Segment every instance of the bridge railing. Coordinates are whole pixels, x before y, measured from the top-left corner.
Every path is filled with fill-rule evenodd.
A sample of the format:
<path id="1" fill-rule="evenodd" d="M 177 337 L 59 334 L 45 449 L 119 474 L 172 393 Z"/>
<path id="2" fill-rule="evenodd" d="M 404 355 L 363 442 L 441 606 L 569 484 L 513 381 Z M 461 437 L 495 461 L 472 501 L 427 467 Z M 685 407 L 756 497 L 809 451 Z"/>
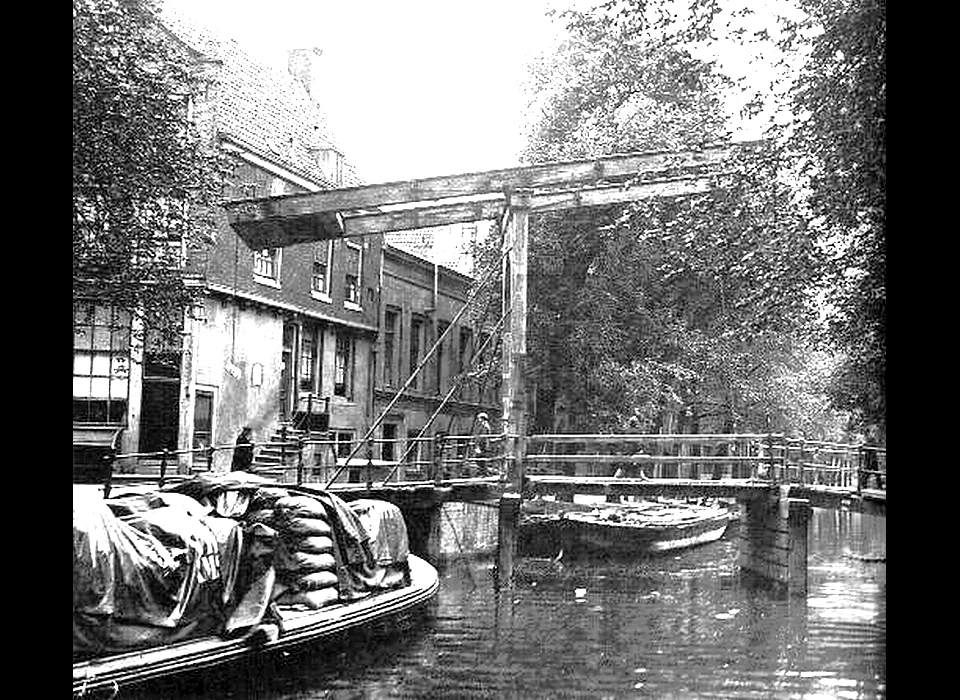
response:
<path id="1" fill-rule="evenodd" d="M 529 476 L 544 475 L 670 479 L 761 479 L 776 483 L 794 483 L 857 490 L 868 488 L 886 489 L 886 451 L 885 447 L 806 440 L 777 434 L 555 434 L 527 436 L 524 473 Z M 270 450 L 279 455 L 275 464 L 254 466 L 250 471 L 288 483 L 326 484 L 335 475 L 335 483 L 438 483 L 460 479 L 500 479 L 505 473 L 505 433 L 486 436 L 438 434 L 432 437 L 369 441 L 363 457 L 344 458 L 353 446 L 328 439 L 295 439 L 254 443 L 255 450 Z M 175 473 L 179 455 L 203 456 L 208 471 L 216 452 L 236 450 L 235 443 L 189 449 L 119 454 L 115 449 L 104 455 L 104 482 L 108 489 L 112 481 L 171 480 L 186 477 Z M 141 460 L 152 460 L 153 467 L 145 473 L 130 473 L 123 465 Z"/>
<path id="2" fill-rule="evenodd" d="M 433 483 L 466 478 L 495 478 L 502 472 L 504 435 L 491 435 L 481 438 L 475 435 L 441 435 L 420 438 L 370 439 L 360 456 L 347 457 L 355 445 L 326 438 L 285 437 L 281 431 L 281 439 L 252 443 L 257 459 L 249 472 L 275 479 L 280 483 L 324 485 L 333 479 L 334 485 L 358 483 Z M 218 445 L 213 444 L 187 449 L 120 453 L 114 444 L 102 456 L 102 467 L 98 473 L 107 494 L 113 483 L 134 482 L 156 482 L 160 485 L 187 478 L 192 474 L 213 470 L 214 455 L 225 452 L 231 455 L 238 445 L 231 443 Z M 180 474 L 180 457 L 193 455 L 191 474 Z"/>
<path id="3" fill-rule="evenodd" d="M 781 434 L 550 434 L 528 436 L 525 460 L 525 475 L 540 475 L 669 479 L 762 479 L 777 483 L 795 483 L 853 489 L 867 488 L 872 482 L 879 488 L 886 488 L 886 450 L 881 447 L 791 438 Z"/>

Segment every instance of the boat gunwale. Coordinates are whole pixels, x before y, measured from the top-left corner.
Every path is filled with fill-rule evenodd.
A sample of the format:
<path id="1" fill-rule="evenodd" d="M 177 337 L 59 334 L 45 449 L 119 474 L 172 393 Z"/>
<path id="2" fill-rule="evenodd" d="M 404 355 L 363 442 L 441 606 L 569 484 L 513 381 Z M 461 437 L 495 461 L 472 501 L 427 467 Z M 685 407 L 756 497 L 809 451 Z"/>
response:
<path id="1" fill-rule="evenodd" d="M 250 637 L 256 630 L 273 625 L 282 628 L 283 623 L 262 623 L 254 626 L 248 634 L 232 639 L 225 639 L 212 635 L 155 647 L 128 651 L 74 663 L 74 695 L 98 689 L 133 684 L 205 668 L 255 654 L 268 653 L 288 647 L 315 642 L 346 632 L 378 619 L 387 619 L 426 603 L 434 597 L 439 589 L 439 575 L 428 562 L 411 553 L 411 584 L 400 588 L 375 592 L 358 600 L 325 607 L 314 611 L 304 611 L 300 619 L 315 616 L 316 620 L 255 645 L 250 643 Z M 99 673 L 95 672 L 98 666 L 108 666 Z M 139 664 L 128 663 L 140 660 Z"/>

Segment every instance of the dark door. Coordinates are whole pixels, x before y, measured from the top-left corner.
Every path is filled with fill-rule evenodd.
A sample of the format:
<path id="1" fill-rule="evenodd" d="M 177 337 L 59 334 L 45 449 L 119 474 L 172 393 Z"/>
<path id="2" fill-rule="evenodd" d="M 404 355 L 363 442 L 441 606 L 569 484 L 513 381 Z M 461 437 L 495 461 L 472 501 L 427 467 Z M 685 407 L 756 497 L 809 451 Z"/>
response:
<path id="1" fill-rule="evenodd" d="M 178 380 L 155 378 L 143 378 L 139 452 L 158 452 L 166 448 L 174 450 L 177 446 L 179 419 L 179 404 L 180 384 Z"/>
<path id="2" fill-rule="evenodd" d="M 296 331 L 296 325 L 284 323 L 282 343 L 281 381 L 279 394 L 281 419 L 288 420 L 292 417 L 296 396 L 296 380 L 297 374 L 295 365 Z"/>

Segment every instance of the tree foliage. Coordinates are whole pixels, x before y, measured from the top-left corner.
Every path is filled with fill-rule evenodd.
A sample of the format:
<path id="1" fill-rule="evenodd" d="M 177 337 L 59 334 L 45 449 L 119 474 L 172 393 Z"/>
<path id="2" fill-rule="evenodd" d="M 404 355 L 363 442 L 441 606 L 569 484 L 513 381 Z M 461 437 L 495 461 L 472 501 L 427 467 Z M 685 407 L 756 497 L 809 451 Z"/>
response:
<path id="1" fill-rule="evenodd" d="M 829 242 L 837 240 L 838 225 L 817 228 L 827 215 L 817 191 L 828 186 L 811 177 L 811 164 L 820 160 L 800 139 L 805 133 L 794 124 L 732 161 L 723 188 L 708 194 L 536 219 L 530 233 L 530 349 L 538 374 L 538 428 L 555 430 L 561 413 L 569 430 L 610 429 L 639 424 L 654 429 L 670 411 L 679 414 L 679 430 L 771 430 L 799 428 L 809 435 L 837 438 L 843 424 L 836 409 L 852 409 L 852 402 L 827 404 L 828 378 L 848 370 L 829 353 L 815 350 L 817 301 L 836 288 L 832 267 L 837 261 Z M 694 147 L 728 137 L 720 107 L 721 92 L 732 85 L 698 49 L 714 39 L 721 11 L 717 2 L 693 2 L 678 13 L 674 2 L 608 2 L 591 12 L 567 12 L 569 41 L 535 67 L 527 159 L 537 161 L 591 156 L 623 151 Z M 808 35 L 796 24 L 787 37 L 797 42 Z"/>
<path id="2" fill-rule="evenodd" d="M 188 120 L 189 103 L 198 86 L 190 63 L 194 57 L 156 22 L 153 0 L 73 0 L 73 270 L 74 298 L 109 304 L 145 319 L 153 329 L 176 329 L 185 307 L 195 296 L 183 273 L 184 254 L 189 248 L 201 245 L 211 223 L 212 208 L 219 199 L 222 162 L 210 144 Z"/>

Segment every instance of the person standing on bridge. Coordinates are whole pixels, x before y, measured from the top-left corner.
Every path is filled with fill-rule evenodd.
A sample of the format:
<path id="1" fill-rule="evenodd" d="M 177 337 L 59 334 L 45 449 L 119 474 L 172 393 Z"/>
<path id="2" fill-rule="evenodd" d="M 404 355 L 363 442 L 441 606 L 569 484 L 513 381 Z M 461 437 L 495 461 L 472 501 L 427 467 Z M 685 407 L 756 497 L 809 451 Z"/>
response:
<path id="1" fill-rule="evenodd" d="M 491 465 L 489 460 L 492 458 L 491 441 L 490 437 L 491 433 L 491 428 L 488 414 L 484 412 L 480 412 L 477 416 L 474 431 L 474 455 L 479 467 L 479 471 L 491 476 L 495 475 L 499 477 L 500 471 L 496 467 Z"/>
<path id="2" fill-rule="evenodd" d="M 875 477 L 876 484 L 878 489 L 883 489 L 883 482 L 877 452 L 879 444 L 876 434 L 875 429 L 872 427 L 868 429 L 866 437 L 860 448 L 861 452 L 861 475 L 863 487 L 868 487 L 871 477 Z"/>

